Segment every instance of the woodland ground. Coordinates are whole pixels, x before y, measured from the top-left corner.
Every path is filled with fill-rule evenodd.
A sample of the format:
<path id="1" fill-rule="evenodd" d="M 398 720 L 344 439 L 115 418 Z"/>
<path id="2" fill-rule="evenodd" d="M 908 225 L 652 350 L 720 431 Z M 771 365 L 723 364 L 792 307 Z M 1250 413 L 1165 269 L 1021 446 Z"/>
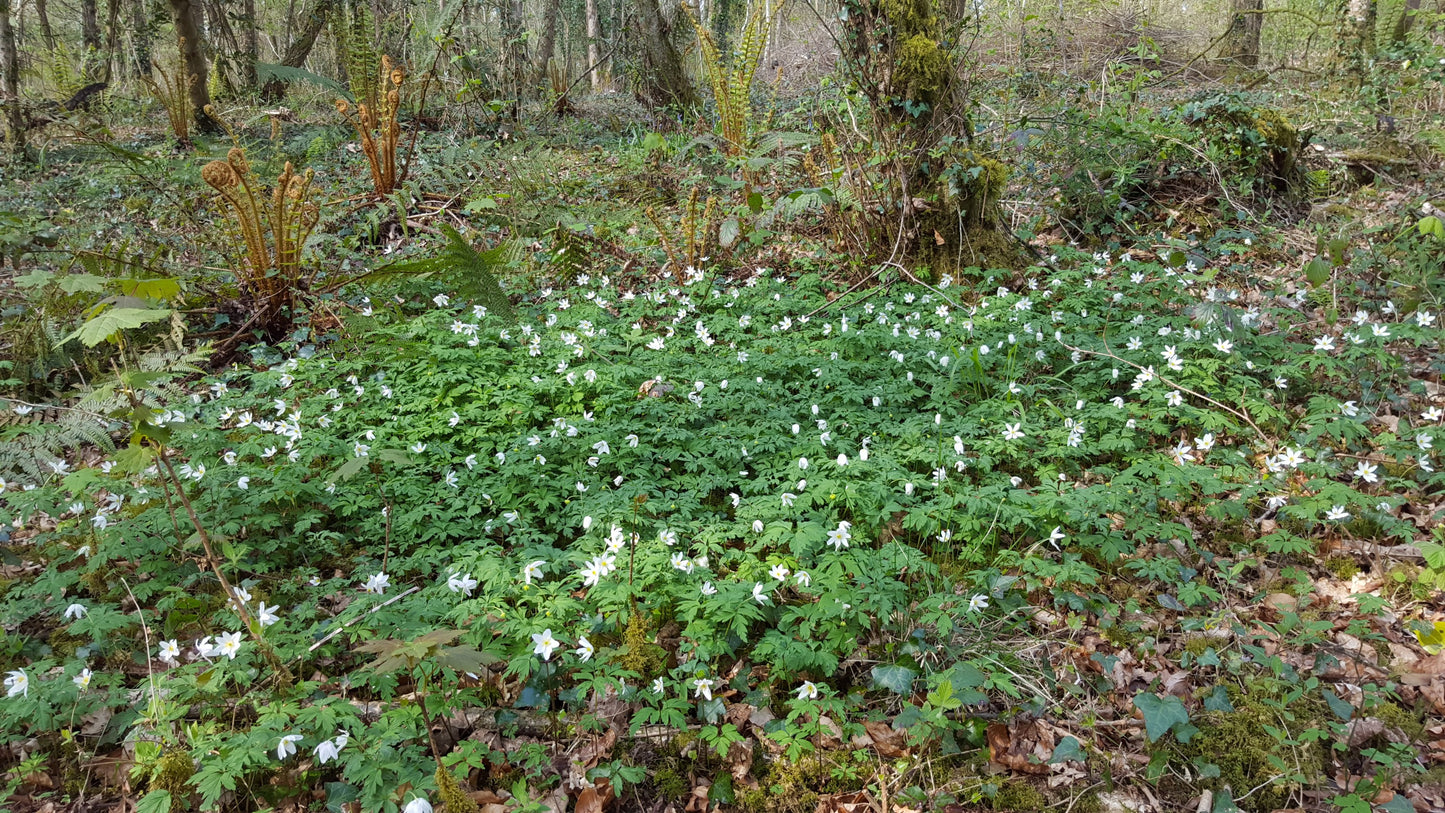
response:
<path id="1" fill-rule="evenodd" d="M 412 178 L 388 200 L 370 201 L 352 130 L 318 103 L 279 116 L 248 106 L 228 112 L 259 178 L 275 178 L 286 161 L 315 169 L 325 205 L 305 257 L 316 274 L 285 335 L 255 336 L 231 269 L 239 251 L 199 172 L 234 144 L 219 137 L 178 152 L 150 112 L 126 98 L 42 135 L 37 165 L 7 167 L 0 193 L 10 423 L 4 430 L 5 561 L 0 576 L 4 804 L 9 810 L 398 810 L 419 796 L 460 809 L 457 787 L 485 810 L 1277 810 L 1445 809 L 1445 537 L 1441 237 L 1427 221 L 1442 176 L 1428 109 L 1383 120 L 1350 96 L 1265 87 L 1246 96 L 1204 83 L 1176 86 L 1073 124 L 1060 117 L 996 139 L 1013 168 L 1003 207 L 1037 260 L 1002 269 L 875 265 L 849 249 L 843 180 L 808 177 L 812 136 L 758 157 L 762 206 L 738 198 L 735 168 L 616 97 L 585 100 L 570 118 L 529 111 L 518 124 L 467 107 L 418 137 Z M 1259 141 L 1265 109 L 1312 133 L 1298 157 L 1313 185 L 1291 199 L 1261 195 L 1224 162 Z M 809 135 L 839 111 L 820 96 L 778 100 L 772 128 Z M 1057 93 L 1031 76 L 979 84 L 984 102 Z M 1217 123 L 1245 108 L 1253 125 L 1195 125 L 1195 150 L 1175 150 L 1191 103 Z M 667 265 L 658 226 L 677 250 L 701 233 L 713 246 L 694 268 Z M 692 190 L 721 201 L 712 234 L 688 211 Z M 393 266 L 443 251 L 447 226 L 467 237 L 446 262 Z M 162 316 L 95 323 L 122 307 Z"/>

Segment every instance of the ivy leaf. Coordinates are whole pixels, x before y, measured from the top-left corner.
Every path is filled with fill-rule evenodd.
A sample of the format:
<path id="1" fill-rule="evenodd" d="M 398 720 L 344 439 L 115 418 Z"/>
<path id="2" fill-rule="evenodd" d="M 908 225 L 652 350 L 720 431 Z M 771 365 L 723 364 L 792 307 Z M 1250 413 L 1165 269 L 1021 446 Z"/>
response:
<path id="1" fill-rule="evenodd" d="M 1187 711 L 1179 698 L 1172 696 L 1162 698 L 1150 693 L 1144 692 L 1134 697 L 1134 704 L 1144 716 L 1147 736 L 1150 742 L 1155 742 L 1177 726 L 1187 725 L 1190 719 Z"/>
<path id="2" fill-rule="evenodd" d="M 1204 707 L 1207 711 L 1227 713 L 1235 711 L 1227 692 L 1223 686 L 1216 686 L 1212 692 L 1204 698 L 1203 703 Z"/>
<path id="3" fill-rule="evenodd" d="M 1415 809 L 1412 803 L 1401 794 L 1397 793 L 1387 802 L 1380 804 L 1380 809 L 1386 813 L 1414 813 Z"/>
<path id="4" fill-rule="evenodd" d="M 896 694 L 905 696 L 911 694 L 913 684 L 917 677 L 917 672 L 906 667 L 895 665 L 880 665 L 874 667 L 871 671 L 872 680 L 875 687 L 885 688 Z"/>
<path id="5" fill-rule="evenodd" d="M 1329 689 L 1324 689 L 1322 693 L 1331 709 L 1342 721 L 1348 722 L 1354 715 L 1354 707 L 1348 702 Z"/>
<path id="6" fill-rule="evenodd" d="M 1049 764 L 1056 764 L 1071 761 L 1083 761 L 1086 757 L 1078 740 L 1071 736 L 1066 736 L 1058 742 L 1049 760 Z"/>

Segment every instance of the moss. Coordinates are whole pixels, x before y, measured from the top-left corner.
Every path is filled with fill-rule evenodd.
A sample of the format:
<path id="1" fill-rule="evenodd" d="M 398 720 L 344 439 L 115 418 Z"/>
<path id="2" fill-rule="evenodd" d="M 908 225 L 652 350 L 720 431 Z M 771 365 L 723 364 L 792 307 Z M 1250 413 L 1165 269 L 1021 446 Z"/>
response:
<path id="1" fill-rule="evenodd" d="M 842 761 L 851 759 L 851 754 L 846 753 L 809 754 L 794 762 L 781 758 L 770 762 L 759 788 L 738 795 L 737 809 L 745 813 L 812 813 L 817 809 L 820 796 L 854 789 L 842 778 L 847 772 L 834 770 Z"/>
<path id="2" fill-rule="evenodd" d="M 1027 813 L 1045 810 L 1049 802 L 1040 791 L 1025 782 L 1019 781 L 1010 781 L 1002 785 L 994 796 L 992 802 L 992 808 L 996 811 L 1009 811 L 1015 813 Z"/>
<path id="3" fill-rule="evenodd" d="M 190 795 L 189 781 L 195 772 L 195 766 L 190 756 L 183 751 L 173 750 L 163 754 L 157 765 L 157 769 L 151 781 L 152 789 L 167 790 L 171 796 L 171 813 L 176 813 L 187 808 Z"/>
<path id="4" fill-rule="evenodd" d="M 54 630 L 48 638 L 47 642 L 56 656 L 62 659 L 68 659 L 74 656 L 78 647 L 87 643 L 87 639 L 69 633 L 65 626 Z"/>
<path id="5" fill-rule="evenodd" d="M 683 777 L 676 771 L 669 768 L 663 768 L 654 773 L 652 781 L 655 791 L 659 797 L 666 800 L 677 801 L 682 800 L 687 793 L 688 787 Z"/>
<path id="6" fill-rule="evenodd" d="M 918 34 L 905 40 L 895 61 L 894 90 L 901 96 L 911 101 L 935 105 L 942 96 L 947 84 L 950 61 L 936 39 Z"/>
<path id="7" fill-rule="evenodd" d="M 1338 579 L 1349 580 L 1358 574 L 1361 569 L 1353 557 L 1342 555 L 1328 557 L 1323 563 L 1325 568 Z"/>
<path id="8" fill-rule="evenodd" d="M 1201 656 L 1213 646 L 1213 640 L 1207 636 L 1199 635 L 1198 636 L 1187 639 L 1184 647 L 1186 651 L 1197 658 Z"/>
<path id="9" fill-rule="evenodd" d="M 1182 756 L 1200 763 L 1213 764 L 1219 768 L 1219 777 L 1198 782 L 1201 786 L 1216 790 L 1227 786 L 1235 790 L 1261 787 L 1255 794 L 1257 809 L 1270 810 L 1285 806 L 1296 785 L 1284 779 L 1270 763 L 1270 756 L 1283 756 L 1310 784 L 1324 775 L 1325 755 L 1317 742 L 1309 742 L 1292 749 L 1287 756 L 1283 754 L 1281 742 L 1268 732 L 1267 727 L 1280 727 L 1282 721 L 1276 710 L 1260 702 L 1260 697 L 1268 694 L 1268 686 L 1251 686 L 1247 691 L 1230 690 L 1231 700 L 1236 710 L 1232 712 L 1207 712 L 1193 721 L 1199 730 L 1190 741 L 1179 746 Z M 1290 707 L 1296 719 L 1289 724 L 1291 735 L 1320 724 L 1323 710 L 1300 700 Z"/>
<path id="10" fill-rule="evenodd" d="M 1395 703 L 1386 701 L 1368 710 L 1367 715 L 1378 718 L 1389 726 L 1400 729 L 1412 742 L 1418 742 L 1423 739 L 1425 732 L 1425 725 L 1418 716 Z"/>
<path id="11" fill-rule="evenodd" d="M 651 640 L 650 628 L 644 616 L 639 612 L 634 610 L 623 633 L 623 650 L 618 659 L 623 668 L 634 671 L 647 678 L 660 673 L 665 661 L 665 651 Z"/>
<path id="12" fill-rule="evenodd" d="M 1103 813 L 1104 809 L 1104 805 L 1096 791 L 1086 791 L 1073 802 L 1072 809 L 1076 813 Z"/>
<path id="13" fill-rule="evenodd" d="M 451 772 L 438 765 L 434 776 L 437 786 L 437 793 L 446 813 L 479 813 L 480 808 L 474 800 L 465 792 Z"/>

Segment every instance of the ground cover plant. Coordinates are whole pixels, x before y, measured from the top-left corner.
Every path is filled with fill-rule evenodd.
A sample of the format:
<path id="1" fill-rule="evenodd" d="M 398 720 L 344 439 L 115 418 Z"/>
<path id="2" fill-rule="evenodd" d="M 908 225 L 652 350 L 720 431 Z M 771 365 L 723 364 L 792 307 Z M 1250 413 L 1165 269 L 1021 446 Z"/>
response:
<path id="1" fill-rule="evenodd" d="M 1092 42 L 1092 17 L 916 3 L 663 8 L 641 0 L 630 18 L 574 9 L 498 10 L 347 3 L 217 18 L 187 31 L 182 3 L 152 72 L 94 44 L 84 59 L 55 43 L 26 65 L 0 193 L 0 371 L 0 807 L 25 811 L 523 811 L 1428 810 L 1445 808 L 1445 474 L 1439 129 L 1435 127 L 1445 56 L 1434 17 L 1383 5 L 1329 62 L 1313 52 L 1316 10 L 1259 10 L 1278 68 L 1251 61 L 1247 7 L 1198 44 L 1150 19 L 1106 19 Z M 607 92 L 616 84 L 652 99 L 673 73 L 727 96 L 687 109 L 645 107 Z M 256 16 L 292 24 L 269 63 L 219 24 L 266 30 Z M 1282 80 L 1323 64 L 1352 79 L 1300 87 Z M 117 18 L 108 24 L 137 48 L 150 28 Z"/>

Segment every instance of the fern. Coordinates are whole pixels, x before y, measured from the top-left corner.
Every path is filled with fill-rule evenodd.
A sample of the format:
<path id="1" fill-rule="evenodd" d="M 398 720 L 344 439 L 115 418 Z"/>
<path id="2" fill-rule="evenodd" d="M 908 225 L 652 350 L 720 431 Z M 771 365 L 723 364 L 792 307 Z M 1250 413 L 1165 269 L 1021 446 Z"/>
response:
<path id="1" fill-rule="evenodd" d="M 0 429 L 0 476 L 9 481 L 38 482 L 55 476 L 50 464 L 65 460 L 68 453 L 81 448 L 96 448 L 107 454 L 115 450 L 115 443 L 110 433 L 119 426 L 89 411 L 66 408 L 51 408 L 30 413 L 31 421 Z"/>
<path id="2" fill-rule="evenodd" d="M 302 69 L 280 64 L 257 62 L 255 66 L 259 81 L 263 84 L 273 79 L 286 83 L 304 82 L 329 91 L 340 96 L 353 103 L 355 99 L 348 87 L 333 79 Z"/>
<path id="3" fill-rule="evenodd" d="M 485 251 L 479 251 L 451 225 L 439 224 L 447 240 L 447 244 L 437 256 L 394 263 L 377 270 L 377 276 L 410 275 L 425 277 L 449 271 L 461 273 L 456 287 L 459 295 L 477 302 L 510 322 L 516 319 L 510 302 L 502 288 L 496 274 L 511 261 L 515 253 L 515 247 L 506 243 Z"/>
<path id="4" fill-rule="evenodd" d="M 713 91 L 726 152 L 732 156 L 740 153 L 746 144 L 751 116 L 751 88 L 754 76 L 770 33 L 774 16 L 780 14 L 784 3 L 780 0 L 771 10 L 764 3 L 750 3 L 738 46 L 729 65 L 725 61 L 712 35 L 700 22 L 686 3 L 681 5 L 694 25 L 701 49 L 703 66 Z"/>
<path id="5" fill-rule="evenodd" d="M 331 23 L 331 30 L 336 44 L 338 60 L 345 67 L 354 102 L 375 108 L 382 88 L 380 78 L 381 58 L 375 41 L 375 26 L 368 3 L 363 0 L 337 4 Z"/>
<path id="6" fill-rule="evenodd" d="M 1395 42 L 1398 30 L 1406 12 L 1407 0 L 1377 0 L 1374 34 L 1375 46 L 1376 50 L 1384 50 Z"/>

